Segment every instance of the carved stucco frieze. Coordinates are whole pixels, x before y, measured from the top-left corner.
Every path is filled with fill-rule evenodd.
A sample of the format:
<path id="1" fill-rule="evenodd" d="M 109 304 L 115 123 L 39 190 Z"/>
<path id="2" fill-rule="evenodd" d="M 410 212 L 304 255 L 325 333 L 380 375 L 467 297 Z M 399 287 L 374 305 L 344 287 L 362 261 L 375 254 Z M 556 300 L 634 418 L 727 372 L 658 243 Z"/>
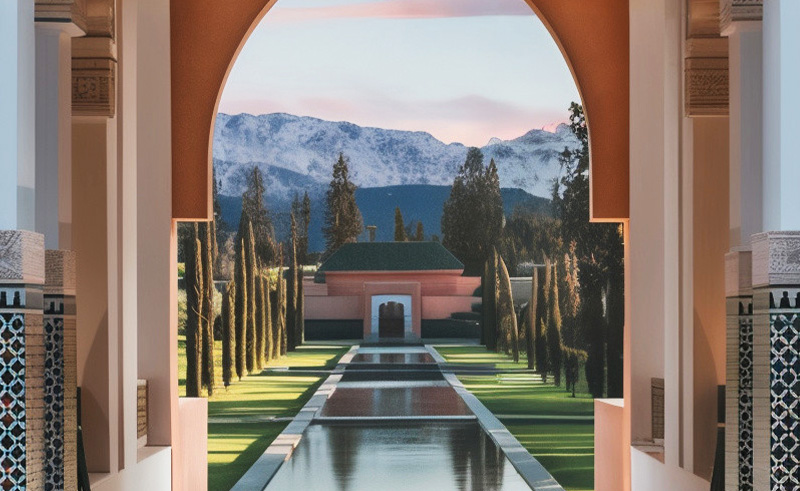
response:
<path id="1" fill-rule="evenodd" d="M 727 38 L 720 37 L 720 24 L 719 20 L 720 6 L 719 0 L 688 0 L 686 37 L 684 57 L 684 92 L 685 114 L 690 117 L 701 116 L 727 116 L 729 112 L 728 46 Z"/>
<path id="2" fill-rule="evenodd" d="M 115 36 L 115 13 L 113 0 L 87 0 L 87 36 L 74 39 L 72 49 L 72 96 L 73 116 L 97 116 L 114 117 L 116 107 L 116 82 L 117 58 Z"/>
<path id="3" fill-rule="evenodd" d="M 722 33 L 725 33 L 733 22 L 759 21 L 762 20 L 763 10 L 763 0 L 720 0 L 720 28 Z"/>

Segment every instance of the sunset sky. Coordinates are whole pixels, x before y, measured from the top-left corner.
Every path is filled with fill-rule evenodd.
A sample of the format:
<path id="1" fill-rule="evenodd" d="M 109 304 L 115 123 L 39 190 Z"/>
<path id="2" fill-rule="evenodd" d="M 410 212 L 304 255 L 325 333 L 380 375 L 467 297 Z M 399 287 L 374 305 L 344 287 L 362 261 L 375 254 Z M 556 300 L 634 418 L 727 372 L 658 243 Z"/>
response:
<path id="1" fill-rule="evenodd" d="M 564 60 L 550 34 L 522 0 L 279 0 L 250 37 L 231 71 L 220 105 L 220 112 L 257 114 L 281 112 L 377 127 L 429 132 L 442 141 L 482 146 L 492 137 L 512 139 L 534 128 L 551 128 L 565 120 L 570 101 L 579 100 L 575 84 Z"/>

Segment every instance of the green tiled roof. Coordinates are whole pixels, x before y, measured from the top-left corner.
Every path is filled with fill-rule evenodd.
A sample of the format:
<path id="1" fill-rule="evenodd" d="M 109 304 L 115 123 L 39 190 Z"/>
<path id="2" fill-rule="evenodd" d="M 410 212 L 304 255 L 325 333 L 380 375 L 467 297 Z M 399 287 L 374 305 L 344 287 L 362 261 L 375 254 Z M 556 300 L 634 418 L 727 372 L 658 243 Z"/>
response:
<path id="1" fill-rule="evenodd" d="M 342 246 L 321 265 L 319 272 L 352 271 L 407 271 L 430 270 L 463 270 L 464 266 L 456 257 L 438 242 L 368 242 L 364 243 L 349 243 Z"/>

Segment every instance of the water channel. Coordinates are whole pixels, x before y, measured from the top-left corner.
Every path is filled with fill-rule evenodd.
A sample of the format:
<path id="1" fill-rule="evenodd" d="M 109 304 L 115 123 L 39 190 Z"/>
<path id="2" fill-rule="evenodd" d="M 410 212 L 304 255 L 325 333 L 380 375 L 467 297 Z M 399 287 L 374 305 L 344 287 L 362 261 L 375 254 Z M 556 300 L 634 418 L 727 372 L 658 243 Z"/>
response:
<path id="1" fill-rule="evenodd" d="M 531 490 L 494 441 L 487 435 L 461 397 L 444 378 L 433 358 L 421 347 L 368 348 L 361 347 L 347 366 L 341 380 L 321 411 L 306 429 L 298 446 L 269 483 L 268 491 L 290 490 L 349 491 L 442 490 L 474 491 L 481 490 Z"/>

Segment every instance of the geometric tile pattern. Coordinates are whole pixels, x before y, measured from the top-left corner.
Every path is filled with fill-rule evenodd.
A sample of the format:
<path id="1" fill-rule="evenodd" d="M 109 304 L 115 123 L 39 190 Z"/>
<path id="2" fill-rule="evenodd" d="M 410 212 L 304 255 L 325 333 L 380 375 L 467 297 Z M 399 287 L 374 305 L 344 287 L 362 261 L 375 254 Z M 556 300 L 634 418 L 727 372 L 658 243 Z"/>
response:
<path id="1" fill-rule="evenodd" d="M 753 485 L 753 360 L 753 322 L 752 311 L 749 315 L 740 313 L 739 320 L 739 375 L 738 408 L 739 419 L 738 436 L 739 491 L 753 491 Z"/>
<path id="2" fill-rule="evenodd" d="M 45 491 L 65 490 L 64 467 L 65 428 L 64 421 L 65 414 L 64 353 L 64 336 L 63 299 L 59 296 L 45 295 L 44 324 L 44 337 L 45 357 L 44 374 L 45 434 Z"/>
<path id="3" fill-rule="evenodd" d="M 25 369 L 26 358 L 25 343 L 25 315 L 17 313 L 1 313 L 0 318 L 0 370 L 0 429 L 0 463 L 2 470 L 0 477 L 0 487 L 4 490 L 25 490 L 27 486 L 26 438 Z"/>
<path id="4" fill-rule="evenodd" d="M 800 359 L 797 352 L 800 347 L 800 319 L 797 312 L 784 312 L 780 313 L 773 311 L 770 315 L 770 400 L 771 410 L 770 433 L 770 485 L 773 490 L 800 489 L 800 379 Z M 782 301 L 778 310 L 789 308 L 788 302 Z"/>

